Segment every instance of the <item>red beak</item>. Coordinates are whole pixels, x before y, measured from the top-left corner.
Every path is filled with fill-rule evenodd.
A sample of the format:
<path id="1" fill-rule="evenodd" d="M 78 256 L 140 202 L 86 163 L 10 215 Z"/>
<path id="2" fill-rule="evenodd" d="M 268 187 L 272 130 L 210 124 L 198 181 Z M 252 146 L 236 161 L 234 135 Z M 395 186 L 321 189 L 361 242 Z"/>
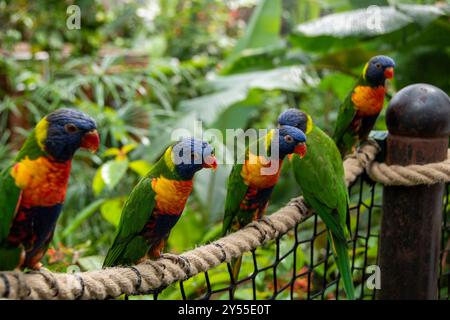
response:
<path id="1" fill-rule="evenodd" d="M 86 149 L 94 153 L 98 150 L 100 142 L 100 138 L 98 133 L 97 130 L 93 130 L 85 134 L 81 142 L 81 147 Z"/>
<path id="2" fill-rule="evenodd" d="M 392 67 L 388 67 L 390 68 L 386 68 L 384 72 L 384 75 L 386 79 L 392 79 L 394 76 L 394 68 Z"/>
<path id="3" fill-rule="evenodd" d="M 217 161 L 215 157 L 213 156 L 207 156 L 204 160 L 203 167 L 206 168 L 213 168 L 211 169 L 216 170 L 218 165 L 217 166 Z"/>
<path id="4" fill-rule="evenodd" d="M 307 150 L 306 144 L 304 143 L 298 143 L 294 150 L 294 153 L 298 154 L 301 157 L 299 158 L 303 158 L 306 154 Z"/>

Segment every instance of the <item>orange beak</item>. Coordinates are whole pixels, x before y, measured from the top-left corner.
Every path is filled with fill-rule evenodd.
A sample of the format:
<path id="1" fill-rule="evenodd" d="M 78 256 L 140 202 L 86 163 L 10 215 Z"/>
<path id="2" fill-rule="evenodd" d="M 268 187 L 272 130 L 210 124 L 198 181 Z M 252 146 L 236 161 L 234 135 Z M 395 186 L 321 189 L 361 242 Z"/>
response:
<path id="1" fill-rule="evenodd" d="M 100 142 L 100 138 L 98 133 L 97 130 L 93 130 L 85 134 L 81 142 L 81 147 L 86 149 L 94 153 L 98 150 Z"/>
<path id="2" fill-rule="evenodd" d="M 303 158 L 306 154 L 307 150 L 306 144 L 304 143 L 298 143 L 294 150 L 294 153 L 298 154 L 301 157 L 299 158 Z"/>
<path id="3" fill-rule="evenodd" d="M 393 67 L 389 67 L 384 70 L 384 75 L 386 79 L 392 79 L 394 76 L 394 69 Z"/>
<path id="4" fill-rule="evenodd" d="M 217 166 L 217 161 L 215 157 L 211 155 L 205 158 L 204 161 L 203 167 L 206 168 L 213 168 L 211 169 L 216 170 L 218 165 Z"/>

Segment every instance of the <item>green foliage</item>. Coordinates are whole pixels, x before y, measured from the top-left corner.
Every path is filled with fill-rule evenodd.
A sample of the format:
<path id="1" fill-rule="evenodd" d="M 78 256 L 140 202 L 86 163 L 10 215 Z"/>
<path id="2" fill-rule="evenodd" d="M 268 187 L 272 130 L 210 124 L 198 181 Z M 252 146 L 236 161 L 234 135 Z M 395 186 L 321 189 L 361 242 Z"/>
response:
<path id="1" fill-rule="evenodd" d="M 105 201 L 101 206 L 100 211 L 103 218 L 110 223 L 116 227 L 118 227 L 121 215 L 122 208 L 124 203 L 124 199 L 122 198 L 115 198 Z"/>
<path id="2" fill-rule="evenodd" d="M 63 270 L 75 263 L 83 270 L 99 269 L 115 232 L 124 202 L 138 179 L 147 173 L 169 143 L 173 129 L 184 128 L 193 133 L 194 120 L 202 119 L 203 129 L 216 128 L 226 139 L 226 129 L 272 128 L 280 111 L 286 108 L 300 106 L 312 115 L 316 124 L 330 134 L 336 120 L 337 110 L 367 60 L 375 54 L 388 54 L 397 61 L 395 80 L 389 84 L 389 97 L 404 86 L 418 82 L 431 83 L 450 93 L 448 71 L 450 67 L 450 40 L 449 7 L 434 5 L 435 1 L 263 0 L 244 5 L 218 0 L 168 0 L 150 1 L 151 5 L 119 1 L 115 6 L 106 5 L 104 1 L 77 1 L 83 14 L 81 30 L 68 30 L 65 25 L 67 3 L 63 1 L 0 1 L 0 147 L 0 169 L 5 168 L 13 158 L 24 137 L 43 115 L 60 107 L 71 107 L 85 111 L 97 120 L 102 143 L 98 156 L 79 151 L 74 162 L 65 204 L 46 263 L 54 270 Z M 204 170 L 196 176 L 193 194 L 180 221 L 173 230 L 166 250 L 179 253 L 214 239 L 220 232 L 229 166 L 223 165 L 215 172 Z M 291 175 L 289 163 L 285 163 L 268 209 L 269 214 L 301 192 Z M 272 291 L 273 272 L 259 274 L 256 280 L 258 298 L 267 298 Z M 186 293 L 190 298 L 198 295 L 205 283 L 204 275 L 200 275 L 187 281 Z M 224 265 L 211 271 L 210 282 L 218 285 L 230 282 Z M 276 268 L 281 281 L 288 278 L 294 260 L 291 256 Z M 258 261 L 267 265 L 274 261 L 274 250 L 270 246 L 258 252 Z M 297 266 L 303 266 L 310 262 L 306 243 L 296 253 Z M 295 298 L 305 298 L 304 277 L 295 282 Z M 176 285 L 162 292 L 164 298 L 180 298 Z M 252 258 L 245 256 L 242 268 L 242 275 L 252 272 Z M 213 141 L 218 157 L 228 150 L 221 141 Z M 298 237 L 311 235 L 312 224 L 307 221 Z M 377 243 L 369 242 L 369 260 L 376 257 Z M 252 298 L 249 284 L 245 284 L 239 298 Z M 287 249 L 294 239 L 289 233 L 283 241 Z M 313 244 L 319 248 L 327 245 L 324 237 Z M 385 129 L 383 113 L 375 128 Z M 357 251 L 356 264 L 362 266 L 363 255 Z M 313 277 L 319 282 L 323 274 L 319 267 Z M 361 207 L 361 216 L 367 212 Z M 228 298 L 224 293 L 218 299 Z"/>
<path id="3" fill-rule="evenodd" d="M 72 221 L 64 230 L 61 235 L 62 239 L 63 238 L 67 236 L 79 228 L 82 223 L 96 212 L 97 210 L 105 201 L 104 199 L 99 199 L 88 206 L 77 214 L 75 218 Z"/>
<path id="4" fill-rule="evenodd" d="M 261 0 L 255 9 L 251 17 L 244 35 L 239 39 L 227 60 L 226 65 L 222 71 L 222 74 L 228 74 L 234 71 L 241 71 L 247 69 L 243 66 L 250 56 L 251 60 L 256 59 L 260 62 L 273 52 L 273 49 L 279 47 L 281 43 L 280 33 L 281 29 L 281 19 L 282 7 L 281 0 Z"/>

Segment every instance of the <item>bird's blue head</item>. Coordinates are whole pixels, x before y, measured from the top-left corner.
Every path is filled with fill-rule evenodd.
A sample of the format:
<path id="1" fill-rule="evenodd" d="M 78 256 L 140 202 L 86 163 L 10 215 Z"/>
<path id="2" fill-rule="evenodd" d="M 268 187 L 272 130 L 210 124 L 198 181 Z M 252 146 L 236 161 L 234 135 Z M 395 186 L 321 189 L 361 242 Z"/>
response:
<path id="1" fill-rule="evenodd" d="M 195 173 L 203 168 L 210 168 L 217 169 L 217 162 L 214 153 L 214 149 L 207 142 L 190 137 L 191 138 L 185 138 L 175 144 L 172 149 L 172 160 L 175 166 L 175 170 L 182 179 L 191 180 Z"/>
<path id="2" fill-rule="evenodd" d="M 290 108 L 285 111 L 279 116 L 278 121 L 278 125 L 281 126 L 287 125 L 290 126 L 295 127 L 303 131 L 307 136 L 312 128 L 313 124 L 312 119 L 309 115 L 302 111 L 294 108 Z"/>
<path id="3" fill-rule="evenodd" d="M 93 152 L 97 151 L 100 141 L 98 133 L 96 129 L 96 122 L 89 116 L 77 110 L 63 108 L 55 111 L 49 114 L 45 117 L 36 125 L 35 134 L 37 142 L 40 148 L 51 156 L 55 161 L 63 162 L 71 159 L 76 151 L 81 147 L 89 150 Z"/>
<path id="4" fill-rule="evenodd" d="M 285 125 L 278 128 L 278 132 L 279 152 L 280 158 L 284 158 L 284 156 L 294 153 L 299 154 L 301 158 L 304 157 L 306 153 L 306 136 L 303 131 L 299 129 L 292 126 Z"/>
<path id="5" fill-rule="evenodd" d="M 393 79 L 394 73 L 395 63 L 393 59 L 387 56 L 380 55 L 371 58 L 367 63 L 364 68 L 363 73 L 364 78 L 370 85 L 375 86 L 385 85 L 385 79 Z"/>

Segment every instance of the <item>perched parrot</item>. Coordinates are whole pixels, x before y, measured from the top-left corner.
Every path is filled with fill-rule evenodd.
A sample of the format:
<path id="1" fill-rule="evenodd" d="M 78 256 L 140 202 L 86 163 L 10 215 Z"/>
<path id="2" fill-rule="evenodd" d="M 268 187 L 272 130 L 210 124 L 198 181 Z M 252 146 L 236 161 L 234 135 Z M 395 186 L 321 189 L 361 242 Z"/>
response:
<path id="1" fill-rule="evenodd" d="M 383 107 L 384 99 L 386 90 L 385 83 L 386 79 L 393 79 L 395 63 L 390 57 L 384 56 L 375 56 L 369 60 L 366 64 L 360 77 L 349 94 L 340 107 L 333 137 L 343 158 L 348 154 L 353 152 L 360 142 L 366 140 L 375 123 L 377 118 Z"/>
<path id="2" fill-rule="evenodd" d="M 11 270 L 19 267 L 24 268 L 39 269 L 41 265 L 40 260 L 44 255 L 53 236 L 55 226 L 64 202 L 74 153 L 81 147 L 95 152 L 99 146 L 99 136 L 96 129 L 96 123 L 93 119 L 81 112 L 70 109 L 60 109 L 49 114 L 39 121 L 25 142 L 12 165 L 8 167 L 0 173 L 0 270 Z"/>
<path id="3" fill-rule="evenodd" d="M 291 126 L 283 126 L 278 129 L 273 129 L 269 131 L 267 135 L 258 140 L 258 145 L 265 147 L 267 156 L 254 154 L 251 152 L 252 148 L 246 148 L 245 160 L 243 164 L 236 163 L 233 167 L 228 180 L 227 194 L 225 204 L 225 211 L 222 231 L 222 235 L 238 230 L 252 221 L 262 218 L 264 214 L 271 196 L 272 191 L 278 180 L 283 160 L 285 156 L 296 152 L 302 158 L 306 152 L 306 135 L 300 130 Z M 234 279 L 237 281 L 242 260 L 242 256 L 231 261 Z M 275 140 L 278 142 L 278 155 L 272 155 L 270 151 Z M 271 167 L 275 169 L 270 172 L 263 170 Z"/>
<path id="4" fill-rule="evenodd" d="M 281 126 L 290 125 L 298 128 L 306 133 L 307 139 L 306 145 L 308 152 L 303 159 L 295 155 L 291 158 L 295 177 L 302 190 L 305 202 L 315 210 L 327 226 L 329 240 L 338 268 L 343 280 L 344 288 L 349 299 L 354 299 L 354 290 L 347 244 L 349 233 L 347 226 L 349 213 L 348 208 L 348 190 L 345 184 L 343 163 L 338 149 L 331 138 L 312 122 L 312 118 L 307 114 L 297 109 L 288 109 L 280 115 L 277 123 Z"/>
<path id="5" fill-rule="evenodd" d="M 171 230 L 175 226 L 183 211 L 187 200 L 193 188 L 193 178 L 195 173 L 203 168 L 216 168 L 217 164 L 212 147 L 206 142 L 192 138 L 185 138 L 169 147 L 164 154 L 154 165 L 149 172 L 133 189 L 124 206 L 116 236 L 112 246 L 107 253 L 103 266 L 108 267 L 120 265 L 129 265 L 137 263 L 146 258 L 156 258 L 160 256 Z"/>

